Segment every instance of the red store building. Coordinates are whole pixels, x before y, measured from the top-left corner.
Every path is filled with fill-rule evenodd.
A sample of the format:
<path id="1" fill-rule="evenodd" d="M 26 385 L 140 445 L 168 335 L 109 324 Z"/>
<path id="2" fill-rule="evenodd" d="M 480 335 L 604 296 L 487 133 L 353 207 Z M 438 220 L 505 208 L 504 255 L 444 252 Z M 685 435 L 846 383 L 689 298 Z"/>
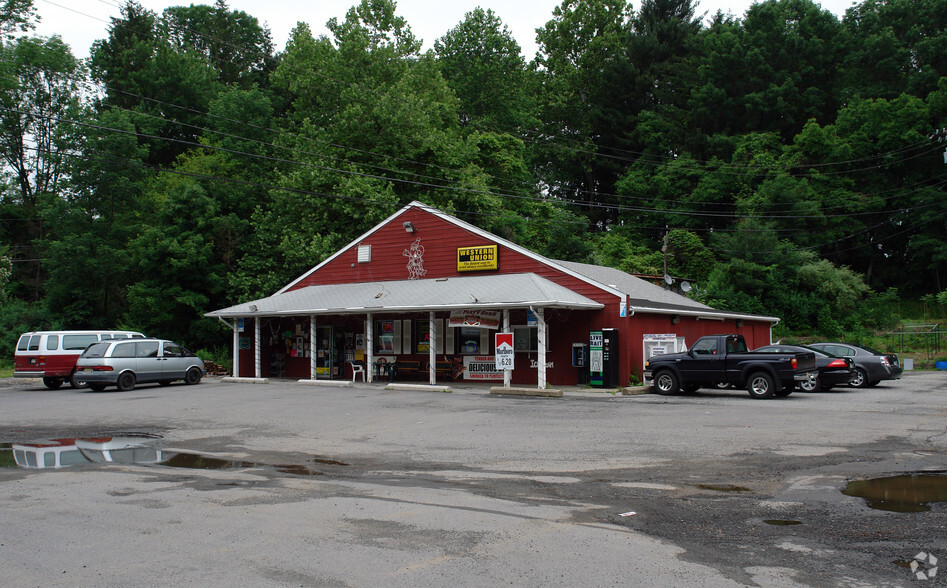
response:
<path id="1" fill-rule="evenodd" d="M 771 329 L 778 318 L 720 311 L 613 268 L 549 259 L 420 202 L 412 202 L 271 296 L 207 313 L 227 323 L 234 331 L 234 376 L 258 378 L 353 379 L 353 369 L 368 367 L 367 380 L 393 376 L 400 381 L 446 382 L 460 380 L 538 387 L 585 384 L 607 387 L 626 386 L 632 373 L 640 377 L 646 356 L 684 350 L 703 334 L 742 333 L 750 349 L 771 343 Z M 512 351 L 502 336 L 500 357 L 513 363 L 512 369 L 497 369 L 497 333 L 513 333 Z"/>

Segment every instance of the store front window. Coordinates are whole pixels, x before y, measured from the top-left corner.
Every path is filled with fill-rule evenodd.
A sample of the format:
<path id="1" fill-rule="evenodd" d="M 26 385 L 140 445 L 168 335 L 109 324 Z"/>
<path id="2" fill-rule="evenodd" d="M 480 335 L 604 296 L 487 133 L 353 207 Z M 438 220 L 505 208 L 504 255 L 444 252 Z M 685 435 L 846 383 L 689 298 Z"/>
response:
<path id="1" fill-rule="evenodd" d="M 530 326 L 513 326 L 514 340 L 514 351 L 519 352 L 538 352 L 538 328 Z M 548 336 L 547 338 L 547 351 L 548 349 Z"/>
<path id="2" fill-rule="evenodd" d="M 414 328 L 414 343 L 415 353 L 420 354 L 425 354 L 429 353 L 431 340 L 430 333 L 430 322 L 427 320 L 416 320 Z"/>
<path id="3" fill-rule="evenodd" d="M 481 328 L 461 327 L 455 329 L 455 353 L 463 355 L 477 355 L 482 353 L 481 346 Z"/>
<path id="4" fill-rule="evenodd" d="M 389 355 L 394 354 L 395 344 L 395 321 L 391 320 L 382 320 L 380 321 L 375 321 L 374 349 L 374 353 L 382 355 L 388 354 Z"/>

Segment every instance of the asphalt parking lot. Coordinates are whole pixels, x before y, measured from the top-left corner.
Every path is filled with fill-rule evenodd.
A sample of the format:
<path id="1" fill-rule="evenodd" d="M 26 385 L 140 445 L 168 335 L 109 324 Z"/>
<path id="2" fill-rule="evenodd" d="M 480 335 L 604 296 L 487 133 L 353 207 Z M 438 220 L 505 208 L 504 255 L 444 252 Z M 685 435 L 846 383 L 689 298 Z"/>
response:
<path id="1" fill-rule="evenodd" d="M 296 383 L 235 384 L 207 378 L 201 385 L 141 386 L 127 392 L 50 391 L 30 379 L 0 383 L 0 489 L 0 576 L 5 586 L 96 586 L 242 583 L 257 586 L 482 586 L 486 585 L 865 586 L 947 585 L 933 562 L 947 556 L 947 459 L 947 372 L 908 372 L 902 380 L 869 389 L 807 394 L 760 401 L 739 390 L 705 391 L 690 396 L 629 396 L 572 388 L 559 399 L 490 395 L 487 387 L 455 385 L 451 394 L 426 390 L 387 390 L 380 384 L 339 388 Z M 40 439 L 101 438 L 138 435 L 163 452 L 164 463 L 86 464 L 47 470 L 18 468 L 9 459 L 13 445 Z M 930 482 L 926 488 L 894 487 L 920 512 L 895 512 L 842 493 L 850 482 L 907 475 Z"/>

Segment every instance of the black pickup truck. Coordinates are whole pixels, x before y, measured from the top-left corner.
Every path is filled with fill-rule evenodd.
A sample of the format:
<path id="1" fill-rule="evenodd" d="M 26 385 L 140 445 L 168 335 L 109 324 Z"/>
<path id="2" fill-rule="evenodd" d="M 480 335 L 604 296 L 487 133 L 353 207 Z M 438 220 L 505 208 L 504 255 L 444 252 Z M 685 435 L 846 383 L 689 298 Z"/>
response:
<path id="1" fill-rule="evenodd" d="M 796 382 L 808 381 L 816 372 L 816 362 L 814 352 L 781 353 L 749 352 L 743 336 L 728 334 L 704 336 L 697 340 L 688 352 L 653 356 L 645 362 L 644 381 L 652 381 L 655 392 L 666 395 L 676 394 L 680 391 L 691 393 L 702 387 L 718 387 L 724 384 L 739 388 L 746 388 L 751 397 L 762 399 L 788 395 L 794 390 Z"/>

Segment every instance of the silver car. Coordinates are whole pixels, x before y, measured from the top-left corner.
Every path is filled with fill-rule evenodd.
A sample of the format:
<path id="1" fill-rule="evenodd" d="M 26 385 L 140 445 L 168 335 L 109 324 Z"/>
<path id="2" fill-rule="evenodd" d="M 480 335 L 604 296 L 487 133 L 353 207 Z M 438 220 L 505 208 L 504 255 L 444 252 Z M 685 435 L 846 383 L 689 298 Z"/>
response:
<path id="1" fill-rule="evenodd" d="M 186 384 L 198 384 L 206 373 L 203 361 L 193 353 L 172 341 L 156 339 L 102 341 L 91 345 L 83 351 L 76 364 L 76 379 L 85 382 L 93 391 L 100 391 L 113 384 L 121 391 L 132 390 L 136 384 L 156 382 L 163 386 L 182 379 Z"/>

